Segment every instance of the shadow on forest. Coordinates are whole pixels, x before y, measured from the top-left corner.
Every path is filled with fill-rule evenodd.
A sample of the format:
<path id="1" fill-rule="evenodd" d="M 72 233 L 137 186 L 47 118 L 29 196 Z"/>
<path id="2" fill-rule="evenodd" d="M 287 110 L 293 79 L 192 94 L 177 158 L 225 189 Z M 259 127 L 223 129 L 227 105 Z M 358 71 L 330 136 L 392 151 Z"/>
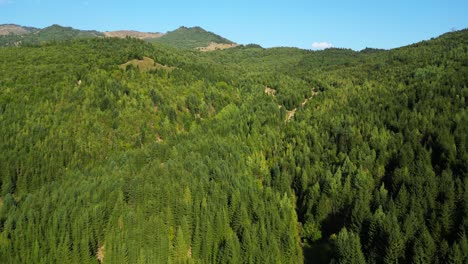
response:
<path id="1" fill-rule="evenodd" d="M 330 238 L 333 234 L 337 235 L 344 226 L 347 217 L 347 210 L 343 210 L 333 214 L 329 215 L 322 223 L 322 239 L 314 243 L 308 243 L 303 245 L 304 263 L 330 263 L 333 256 L 333 247 Z"/>
<path id="2" fill-rule="evenodd" d="M 321 242 L 317 242 L 313 244 L 304 244 L 303 246 L 304 262 L 305 264 L 314 263 L 330 263 L 332 256 L 332 247 L 329 241 L 322 241 Z"/>

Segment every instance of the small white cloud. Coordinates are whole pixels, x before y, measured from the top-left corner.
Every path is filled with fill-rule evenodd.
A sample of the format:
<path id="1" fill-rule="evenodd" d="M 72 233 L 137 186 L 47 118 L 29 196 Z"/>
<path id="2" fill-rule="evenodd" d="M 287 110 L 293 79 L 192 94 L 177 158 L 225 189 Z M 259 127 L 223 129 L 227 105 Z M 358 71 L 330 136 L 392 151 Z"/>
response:
<path id="1" fill-rule="evenodd" d="M 333 45 L 331 43 L 327 42 L 313 42 L 312 44 L 312 48 L 316 50 L 319 50 L 333 47 Z"/>

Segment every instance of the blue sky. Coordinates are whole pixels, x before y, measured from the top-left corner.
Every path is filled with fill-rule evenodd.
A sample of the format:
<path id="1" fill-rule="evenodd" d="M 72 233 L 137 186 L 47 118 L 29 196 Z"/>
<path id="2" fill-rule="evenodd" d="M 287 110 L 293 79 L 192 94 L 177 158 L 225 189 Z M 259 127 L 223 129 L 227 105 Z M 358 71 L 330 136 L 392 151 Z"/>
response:
<path id="1" fill-rule="evenodd" d="M 183 26 L 200 26 L 241 44 L 258 43 L 265 47 L 282 46 L 291 46 L 312 49 L 312 45 L 324 47 L 331 44 L 335 47 L 351 48 L 357 50 L 367 47 L 384 48 L 388 49 L 406 45 L 436 36 L 454 29 L 462 29 L 468 27 L 468 1 L 454 0 L 381 1 L 377 0 L 351 1 L 324 0 L 320 1 L 299 1 L 295 0 L 275 1 L 238 0 L 229 2 L 206 0 L 185 1 L 171 0 L 160 1 L 156 0 L 143 1 L 97 0 L 0 0 L 0 24 L 11 23 L 29 26 L 45 27 L 55 23 L 80 29 L 94 29 L 102 31 L 125 29 L 156 32 L 165 32 Z"/>

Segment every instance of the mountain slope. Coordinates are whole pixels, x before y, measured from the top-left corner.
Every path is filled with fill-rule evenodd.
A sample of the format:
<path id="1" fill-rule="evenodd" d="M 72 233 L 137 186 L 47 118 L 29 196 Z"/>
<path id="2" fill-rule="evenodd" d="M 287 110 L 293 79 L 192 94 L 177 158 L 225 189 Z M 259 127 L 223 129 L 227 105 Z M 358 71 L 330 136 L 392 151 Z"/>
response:
<path id="1" fill-rule="evenodd" d="M 468 111 L 468 30 L 445 34 L 434 39 L 387 51 L 358 52 L 342 49 L 311 51 L 289 48 L 264 49 L 254 45 L 207 53 L 175 48 L 157 42 L 152 44 L 137 39 L 95 38 L 50 43 L 41 47 L 0 48 L 0 176 L 0 260 L 7 263 L 303 263 L 465 263 L 468 258 Z"/>
<path id="2" fill-rule="evenodd" d="M 35 263 L 39 257 L 50 263 L 93 263 L 98 256 L 108 263 L 157 263 L 189 261 L 207 263 L 212 261 L 238 263 L 247 261 L 293 263 L 301 262 L 302 254 L 293 204 L 290 198 L 260 185 L 252 175 L 256 169 L 247 156 L 254 155 L 253 150 L 242 146 L 241 140 L 223 136 L 218 133 L 224 129 L 222 123 L 239 114 L 237 109 L 240 93 L 224 82 L 222 67 L 189 53 L 132 39 L 100 38 L 50 44 L 44 47 L 2 48 L 0 59 L 9 63 L 0 65 L 0 106 L 2 126 L 0 148 L 4 151 L 0 158 L 3 205 L 0 209 L 0 259 L 10 263 Z M 124 62 L 131 62 L 141 56 L 174 68 L 170 70 L 164 68 L 145 70 L 134 67 L 120 67 Z M 30 137 L 25 134 L 14 136 L 18 130 L 34 134 L 28 144 L 32 149 L 20 155 L 12 155 L 27 146 L 20 144 L 11 149 L 10 144 Z M 17 161 L 30 169 L 41 163 L 41 168 L 24 171 L 7 182 Z M 37 208 L 39 200 L 44 206 L 33 215 L 22 214 L 32 208 Z M 70 237 L 56 245 L 52 237 Z M 205 67 L 211 68 L 213 76 L 202 72 Z M 26 247 L 39 248 L 19 254 Z M 64 217 L 68 220 L 55 225 L 56 221 Z M 111 171 L 115 172 L 103 176 L 102 171 Z M 27 224 L 27 232 L 19 227 Z M 206 157 L 199 160 L 192 155 Z"/>
<path id="3" fill-rule="evenodd" d="M 224 44 L 233 44 L 235 43 L 211 32 L 209 32 L 199 27 L 193 27 L 189 28 L 185 27 L 181 27 L 173 31 L 168 32 L 160 38 L 154 40 L 154 42 L 158 42 L 162 43 L 179 48 L 189 49 L 193 49 L 203 47 L 208 47 L 211 43 Z"/>
<path id="4" fill-rule="evenodd" d="M 160 33 L 148 32 L 142 32 L 131 30 L 121 30 L 117 31 L 108 31 L 103 34 L 107 37 L 115 37 L 124 38 L 129 37 L 141 39 L 153 39 L 158 38 L 164 35 L 165 34 Z"/>
<path id="5" fill-rule="evenodd" d="M 53 25 L 48 27 L 47 27 L 36 32 L 34 34 L 40 42 L 45 41 L 50 41 L 54 40 L 57 41 L 73 39 L 82 38 L 86 38 L 101 37 L 105 35 L 100 32 L 92 30 L 81 30 L 75 29 L 71 27 L 65 27 L 58 25 Z"/>
<path id="6" fill-rule="evenodd" d="M 54 25 L 41 29 L 11 25 L 0 25 L 0 46 L 10 46 L 33 45 L 37 45 L 44 42 L 70 40 L 71 39 L 102 37 L 113 37 L 124 38 L 129 37 L 143 39 L 152 42 L 158 42 L 179 48 L 189 49 L 193 49 L 197 48 L 203 51 L 207 51 L 231 48 L 237 46 L 235 43 L 211 32 L 206 31 L 199 27 L 195 27 L 191 28 L 183 27 L 165 34 L 159 33 L 142 32 L 130 30 L 124 30 L 103 32 L 80 30 L 69 27 L 63 27 L 59 25 Z"/>
<path id="7" fill-rule="evenodd" d="M 8 35 L 12 34 L 17 35 L 23 35 L 31 33 L 39 30 L 39 29 L 31 27 L 25 27 L 13 24 L 3 24 L 1 25 L 0 26 L 0 36 Z"/>

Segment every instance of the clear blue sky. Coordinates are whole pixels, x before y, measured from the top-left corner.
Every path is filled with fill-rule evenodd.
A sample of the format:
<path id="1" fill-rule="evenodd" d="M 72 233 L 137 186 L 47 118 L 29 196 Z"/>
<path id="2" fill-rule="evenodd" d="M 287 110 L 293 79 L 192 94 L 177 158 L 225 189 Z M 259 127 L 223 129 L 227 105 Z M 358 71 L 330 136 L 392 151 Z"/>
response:
<path id="1" fill-rule="evenodd" d="M 226 3 L 219 0 L 199 0 L 189 1 L 167 0 L 162 1 L 154 0 L 136 1 L 102 0 L 0 0 L 0 24 L 9 23 L 39 27 L 45 27 L 55 23 L 80 29 L 94 29 L 102 31 L 125 29 L 165 32 L 183 26 L 200 26 L 241 44 L 256 43 L 266 47 L 279 46 L 292 46 L 311 49 L 314 42 L 322 42 L 331 43 L 335 47 L 351 48 L 357 50 L 367 47 L 386 48 L 393 48 L 431 38 L 454 29 L 462 29 L 468 27 L 468 0 L 425 0 L 405 1 L 397 0 L 389 1 L 369 0 L 359 1 L 315 0 L 303 1 L 291 0 L 277 1 L 233 0 Z"/>

